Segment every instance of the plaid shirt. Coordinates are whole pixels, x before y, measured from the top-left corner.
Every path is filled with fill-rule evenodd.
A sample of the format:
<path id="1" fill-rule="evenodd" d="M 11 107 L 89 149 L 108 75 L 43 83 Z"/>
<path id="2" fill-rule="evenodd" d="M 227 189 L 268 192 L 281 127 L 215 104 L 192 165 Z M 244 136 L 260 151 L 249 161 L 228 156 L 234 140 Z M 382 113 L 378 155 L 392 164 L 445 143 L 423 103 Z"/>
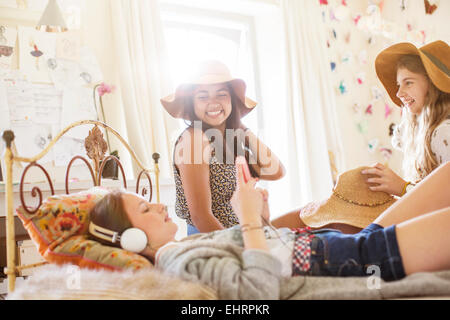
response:
<path id="1" fill-rule="evenodd" d="M 312 239 L 314 238 L 314 234 L 310 234 L 311 227 L 307 227 L 305 228 L 294 228 L 290 229 L 296 234 L 296 239 L 294 244 L 292 264 L 292 276 L 303 275 L 310 270 L 311 244 Z"/>

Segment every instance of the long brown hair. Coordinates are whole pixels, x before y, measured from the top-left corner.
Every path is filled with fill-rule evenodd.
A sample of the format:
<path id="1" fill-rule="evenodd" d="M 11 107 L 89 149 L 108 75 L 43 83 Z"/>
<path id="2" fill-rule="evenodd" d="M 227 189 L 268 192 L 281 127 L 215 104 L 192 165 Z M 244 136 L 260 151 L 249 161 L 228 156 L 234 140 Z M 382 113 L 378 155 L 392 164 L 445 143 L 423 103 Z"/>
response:
<path id="1" fill-rule="evenodd" d="M 415 55 L 404 55 L 398 60 L 397 69 L 404 68 L 414 73 L 422 74 L 428 79 L 429 87 L 424 108 L 420 115 L 415 115 L 403 108 L 402 119 L 394 136 L 394 144 L 404 152 L 403 169 L 404 173 L 408 180 L 418 181 L 423 179 L 435 169 L 439 164 L 431 148 L 431 143 L 432 135 L 437 126 L 449 116 L 450 112 L 450 94 L 443 92 L 436 87 L 430 79 L 422 62 L 419 56 Z"/>
<path id="2" fill-rule="evenodd" d="M 127 229 L 133 227 L 124 208 L 122 199 L 123 191 L 118 189 L 110 192 L 101 199 L 90 212 L 90 220 L 95 224 L 99 226 L 119 233 L 120 234 Z M 110 246 L 120 247 L 119 243 L 114 243 L 98 238 L 91 234 L 89 235 L 97 241 Z"/>
<path id="3" fill-rule="evenodd" d="M 223 136 L 223 140 L 221 144 L 223 149 L 223 155 L 224 159 L 228 159 L 227 155 L 231 150 L 232 154 L 230 158 L 235 162 L 237 156 L 242 155 L 246 158 L 248 164 L 250 161 L 250 151 L 248 139 L 239 139 L 241 138 L 235 134 L 233 141 L 233 148 L 227 145 L 226 136 Z M 230 83 L 226 83 L 230 95 L 232 108 L 229 116 L 226 120 L 225 129 L 230 129 L 235 130 L 239 129 L 241 116 L 238 106 L 238 103 L 242 103 L 239 99 Z M 205 132 L 212 127 L 199 119 L 198 118 L 195 113 L 193 95 L 184 96 L 187 116 L 191 120 L 184 120 L 188 127 L 194 127 L 194 121 L 202 121 L 202 131 Z M 249 166 L 250 172 L 253 177 L 259 177 L 258 173 L 254 170 L 252 166 Z M 189 92 L 193 92 L 197 86 L 193 85 L 189 88 Z M 210 143 L 215 143 L 209 136 Z"/>

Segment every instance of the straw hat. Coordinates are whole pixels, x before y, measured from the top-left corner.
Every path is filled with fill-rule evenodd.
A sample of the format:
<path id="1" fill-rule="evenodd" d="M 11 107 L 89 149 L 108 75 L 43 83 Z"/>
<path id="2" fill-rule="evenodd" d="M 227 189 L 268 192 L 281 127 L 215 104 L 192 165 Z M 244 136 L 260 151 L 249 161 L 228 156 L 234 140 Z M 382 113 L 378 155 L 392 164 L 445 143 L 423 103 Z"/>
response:
<path id="1" fill-rule="evenodd" d="M 423 64 L 430 79 L 437 88 L 444 92 L 450 93 L 450 47 L 445 41 L 435 41 L 424 46 L 418 49 L 412 43 L 402 43 L 396 44 L 386 49 L 379 53 L 375 61 L 375 67 L 377 75 L 394 103 L 399 106 L 403 105 L 396 95 L 398 90 L 397 81 L 397 64 L 400 57 L 404 55 L 419 55 Z"/>
<path id="2" fill-rule="evenodd" d="M 176 118 L 180 118 L 190 120 L 186 111 L 185 97 L 192 96 L 192 85 L 212 84 L 225 83 L 229 82 L 239 100 L 236 107 L 240 110 L 240 117 L 242 117 L 249 113 L 255 107 L 257 103 L 249 98 L 245 96 L 246 86 L 245 82 L 241 79 L 232 77 L 228 68 L 222 63 L 218 61 L 206 61 L 201 63 L 196 74 L 192 75 L 189 81 L 178 86 L 174 94 L 171 94 L 165 97 L 160 100 L 162 104 L 169 114 Z"/>
<path id="3" fill-rule="evenodd" d="M 322 227 L 329 224 L 336 223 L 346 224 L 360 228 L 365 228 L 376 219 L 379 215 L 396 201 L 392 196 L 386 193 L 371 191 L 366 182 L 366 178 L 375 175 L 363 175 L 361 171 L 370 167 L 361 167 L 345 172 L 340 175 L 331 195 L 328 199 L 322 202 L 309 204 L 300 211 L 300 217 L 305 224 L 311 227 L 316 228 Z"/>

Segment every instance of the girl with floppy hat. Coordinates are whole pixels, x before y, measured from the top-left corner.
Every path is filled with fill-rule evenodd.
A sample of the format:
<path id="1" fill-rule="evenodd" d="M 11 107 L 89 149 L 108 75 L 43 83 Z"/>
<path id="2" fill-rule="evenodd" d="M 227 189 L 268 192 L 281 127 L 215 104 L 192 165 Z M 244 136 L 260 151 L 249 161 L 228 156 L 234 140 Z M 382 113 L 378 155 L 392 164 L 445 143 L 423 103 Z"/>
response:
<path id="1" fill-rule="evenodd" d="M 450 48 L 444 41 L 436 41 L 419 49 L 409 43 L 400 43 L 387 48 L 377 56 L 375 64 L 377 74 L 394 103 L 402 107 L 402 120 L 395 134 L 394 143 L 404 151 L 403 169 L 408 181 L 404 180 L 392 170 L 379 163 L 372 167 L 357 168 L 344 173 L 340 177 L 331 197 L 322 202 L 312 202 L 300 209 L 294 210 L 275 219 L 272 223 L 277 227 L 301 227 L 324 228 L 329 227 L 338 229 L 345 233 L 356 233 L 366 226 L 395 201 L 390 195 L 402 196 L 417 182 L 425 177 L 441 164 L 450 161 Z M 366 180 L 368 189 L 360 187 L 359 180 Z M 358 186 L 359 190 L 354 190 L 352 184 Z"/>
<path id="2" fill-rule="evenodd" d="M 199 281 L 217 290 L 220 299 L 279 299 L 286 278 L 302 275 L 344 277 L 377 275 L 386 281 L 397 280 L 417 272 L 430 272 L 450 269 L 450 239 L 448 232 L 450 225 L 450 198 L 448 192 L 450 185 L 450 162 L 442 165 L 417 185 L 412 191 L 392 205 L 365 229 L 354 235 L 344 234 L 336 230 L 324 229 L 313 231 L 307 228 L 273 230 L 269 226 L 264 227 L 261 218 L 265 206 L 264 193 L 255 187 L 256 179 L 244 180 L 242 161 L 237 161 L 237 187 L 232 199 L 233 208 L 239 219 L 239 225 L 228 229 L 190 236 L 175 242 L 177 225 L 171 221 L 163 205 L 150 203 L 137 194 L 117 191 L 111 192 L 98 202 L 90 214 L 89 232 L 93 236 L 130 251 L 137 252 L 151 260 L 156 267 L 190 281 Z"/>
<path id="3" fill-rule="evenodd" d="M 402 119 L 394 132 L 393 145 L 404 153 L 403 170 L 407 182 L 390 169 L 381 164 L 377 163 L 374 167 L 364 171 L 363 174 L 374 174 L 378 177 L 368 179 L 368 183 L 374 184 L 370 188 L 375 191 L 383 191 L 398 196 L 404 195 L 418 181 L 424 178 L 440 165 L 450 160 L 450 47 L 444 41 L 436 41 L 417 49 L 413 44 L 407 43 L 396 44 L 382 51 L 377 57 L 375 63 L 377 75 L 394 103 L 402 108 Z"/>
<path id="4" fill-rule="evenodd" d="M 174 93 L 160 100 L 162 105 L 173 117 L 188 121 L 188 127 L 179 137 L 175 144 L 174 153 L 174 175 L 176 186 L 176 214 L 187 221 L 188 235 L 199 232 L 206 232 L 230 227 L 238 224 L 238 219 L 231 206 L 230 200 L 235 188 L 236 180 L 234 163 L 237 155 L 244 155 L 249 163 L 252 176 L 267 180 L 278 180 L 284 175 L 284 167 L 276 155 L 241 122 L 241 118 L 253 110 L 257 103 L 246 96 L 246 85 L 243 80 L 232 77 L 227 67 L 219 61 L 206 61 L 201 63 L 197 71 L 187 83 L 180 84 Z"/>

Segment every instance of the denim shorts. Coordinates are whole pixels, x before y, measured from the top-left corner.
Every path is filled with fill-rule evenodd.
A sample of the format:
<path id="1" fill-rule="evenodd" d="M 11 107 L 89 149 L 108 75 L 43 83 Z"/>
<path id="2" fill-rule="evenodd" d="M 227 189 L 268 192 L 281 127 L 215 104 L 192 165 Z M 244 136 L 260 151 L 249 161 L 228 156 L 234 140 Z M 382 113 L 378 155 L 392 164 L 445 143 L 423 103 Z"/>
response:
<path id="1" fill-rule="evenodd" d="M 188 237 L 190 235 L 196 234 L 201 232 L 196 228 L 196 227 L 192 225 L 187 223 L 187 233 Z"/>
<path id="2" fill-rule="evenodd" d="M 311 266 L 307 274 L 314 276 L 336 276 L 340 277 L 357 276 L 370 276 L 376 273 L 385 281 L 397 280 L 405 277 L 403 265 L 399 250 L 396 236 L 395 225 L 385 228 L 376 224 L 372 224 L 356 234 L 346 234 L 334 229 L 322 229 L 310 231 L 314 236 L 311 243 Z"/>

